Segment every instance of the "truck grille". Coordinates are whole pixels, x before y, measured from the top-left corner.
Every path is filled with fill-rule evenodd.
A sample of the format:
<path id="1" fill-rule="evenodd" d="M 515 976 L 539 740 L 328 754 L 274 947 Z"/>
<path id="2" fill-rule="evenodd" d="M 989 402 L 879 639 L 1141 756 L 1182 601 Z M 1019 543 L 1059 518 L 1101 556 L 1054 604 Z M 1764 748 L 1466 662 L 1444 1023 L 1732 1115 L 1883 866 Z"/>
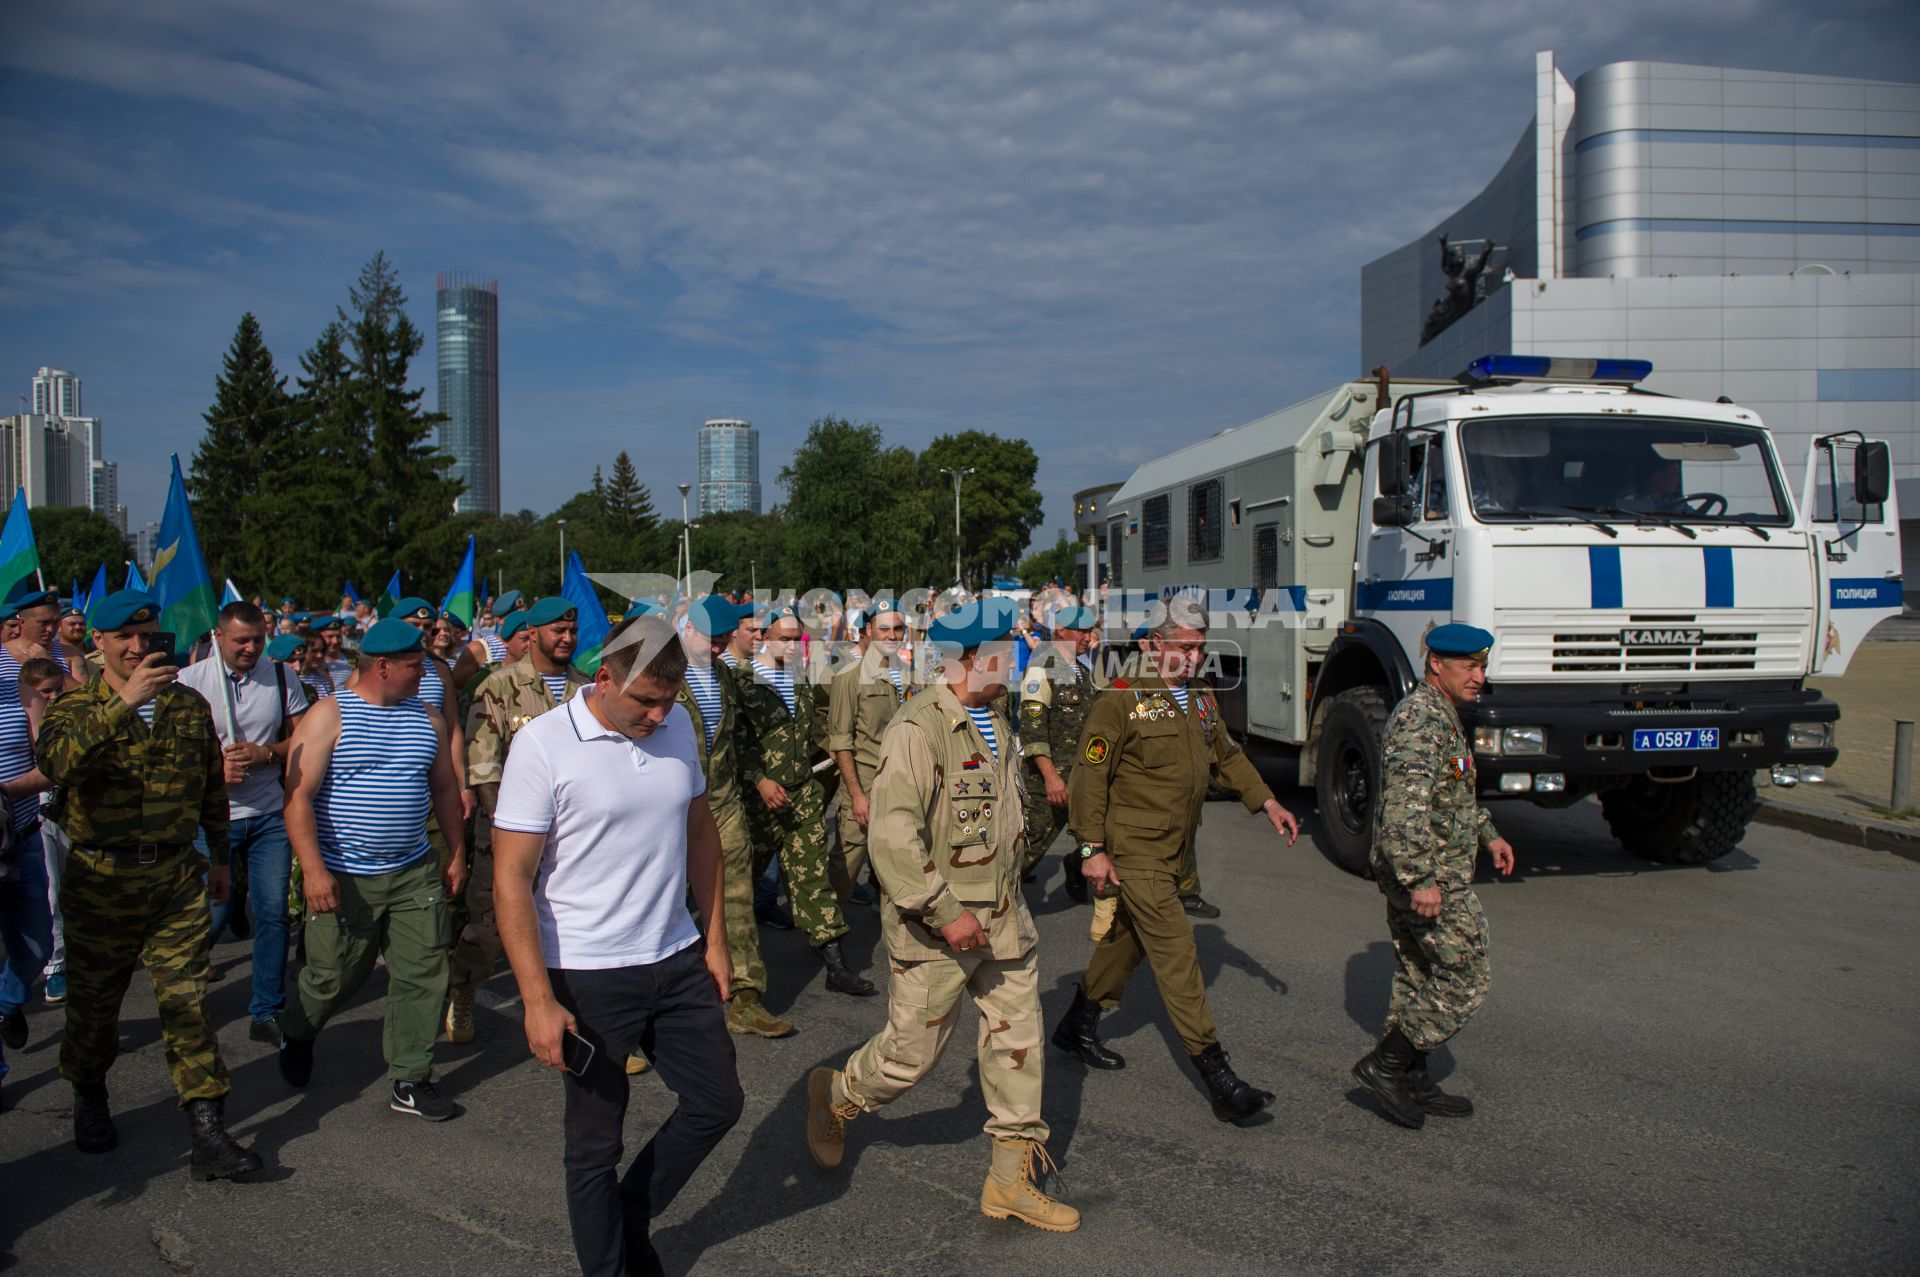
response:
<path id="1" fill-rule="evenodd" d="M 1617 633 L 1555 633 L 1552 637 L 1552 671 L 1556 673 L 1589 672 L 1677 672 L 1754 670 L 1759 652 L 1759 633 L 1751 631 L 1703 634 L 1697 644 L 1623 647 Z"/>
<path id="2" fill-rule="evenodd" d="M 1725 629 L 1702 624 L 1690 616 L 1643 617 L 1627 613 L 1539 616 L 1528 625 L 1501 616 L 1489 677 L 1508 680 L 1559 676 L 1575 680 L 1604 681 L 1638 676 L 1727 678 L 1793 676 L 1805 673 L 1807 634 L 1804 618 L 1777 612 L 1738 617 L 1715 617 Z M 1698 641 L 1653 645 L 1622 645 L 1622 629 L 1642 626 L 1700 629 Z"/>

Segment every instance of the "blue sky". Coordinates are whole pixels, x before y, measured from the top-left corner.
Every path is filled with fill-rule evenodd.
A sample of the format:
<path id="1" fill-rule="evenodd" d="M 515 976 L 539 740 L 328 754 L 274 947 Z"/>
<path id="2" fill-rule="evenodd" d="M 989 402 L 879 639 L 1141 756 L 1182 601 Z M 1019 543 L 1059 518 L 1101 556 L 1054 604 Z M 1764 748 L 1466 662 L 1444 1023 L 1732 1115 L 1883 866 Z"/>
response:
<path id="1" fill-rule="evenodd" d="M 501 279 L 503 498 L 507 508 L 552 509 L 624 447 L 664 508 L 695 469 L 695 428 L 709 416 L 748 416 L 760 429 L 766 494 L 809 421 L 826 413 L 874 422 L 909 447 L 969 426 L 1030 439 L 1041 458 L 1045 543 L 1070 519 L 1072 490 L 1125 476 L 1138 462 L 1357 374 L 1359 268 L 1421 232 L 1490 179 L 1531 117 L 1534 51 L 1552 47 L 1569 78 L 1603 62 L 1637 58 L 1909 80 L 1920 61 L 1920 8 L 1906 4 L 1701 0 L 1693 3 L 1362 0 L 1237 8 L 1160 2 L 646 6 L 335 0 L 327 4 L 11 2 L 0 25 L 0 389 L 14 405 L 42 363 L 80 374 L 89 413 L 102 417 L 133 527 L 160 516 L 169 452 L 190 456 L 236 319 L 252 309 L 288 373 L 375 249 L 396 261 L 428 343 L 415 369 L 433 404 L 432 290 L 436 270 L 484 271 Z"/>

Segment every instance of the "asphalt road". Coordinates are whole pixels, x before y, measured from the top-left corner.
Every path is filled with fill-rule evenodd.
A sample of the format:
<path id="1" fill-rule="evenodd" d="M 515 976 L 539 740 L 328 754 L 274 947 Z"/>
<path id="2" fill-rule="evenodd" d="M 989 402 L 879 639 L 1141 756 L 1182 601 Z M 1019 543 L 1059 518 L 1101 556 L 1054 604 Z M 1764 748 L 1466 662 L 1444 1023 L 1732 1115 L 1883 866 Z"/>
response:
<path id="1" fill-rule="evenodd" d="M 891 1109 L 852 1124 L 848 1165 L 832 1176 L 815 1170 L 802 1145 L 805 1070 L 842 1059 L 882 1021 L 882 1002 L 827 995 L 800 936 L 763 933 L 775 985 L 768 1002 L 803 1028 L 789 1041 L 737 1040 L 748 1105 L 742 1122 L 657 1224 L 669 1270 L 719 1274 L 1265 1273 L 1400 1270 L 1488 1273 L 1911 1272 L 1920 1238 L 1920 947 L 1920 864 L 1757 825 L 1740 850 L 1709 868 L 1653 869 L 1618 853 L 1591 803 L 1563 812 L 1497 808 L 1523 866 L 1513 881 L 1481 886 L 1494 931 L 1492 1000 L 1435 1068 L 1481 1112 L 1414 1133 L 1386 1124 L 1354 1090 L 1346 1071 L 1379 1030 L 1392 966 L 1375 887 L 1338 871 L 1306 842 L 1290 852 L 1236 805 L 1212 805 L 1203 837 L 1204 889 L 1226 912 L 1197 932 L 1215 1010 L 1237 1069 L 1279 1096 L 1265 1121 L 1241 1130 L 1214 1121 L 1144 970 L 1105 1027 L 1130 1067 L 1100 1076 L 1050 1055 L 1045 1108 L 1083 1230 L 1065 1237 L 983 1219 L 976 1206 L 988 1154 L 967 1026 L 934 1076 Z M 150 990 L 137 981 L 122 1018 L 125 1051 L 111 1078 L 123 1147 L 100 1158 L 70 1148 L 70 1091 L 55 1073 L 60 1014 L 37 1006 L 0 1114 L 0 1265 L 35 1274 L 570 1273 L 560 1169 L 560 1080 L 527 1059 L 508 976 L 497 979 L 474 1046 L 439 1049 L 444 1088 L 468 1108 L 460 1120 L 433 1127 L 386 1110 L 375 984 L 321 1039 L 313 1086 L 291 1096 L 265 1048 L 246 1039 L 244 950 L 229 945 L 216 956 L 231 974 L 212 994 L 234 1080 L 229 1119 L 269 1163 L 264 1184 L 190 1184 L 184 1127 L 163 1072 Z M 1048 1021 L 1064 1010 L 1086 950 L 1086 911 L 1065 905 L 1054 865 L 1038 912 Z M 636 1149 L 671 1104 L 656 1078 L 638 1078 L 628 1131 Z M 878 928 L 870 913 L 856 921 L 849 954 L 869 966 Z"/>

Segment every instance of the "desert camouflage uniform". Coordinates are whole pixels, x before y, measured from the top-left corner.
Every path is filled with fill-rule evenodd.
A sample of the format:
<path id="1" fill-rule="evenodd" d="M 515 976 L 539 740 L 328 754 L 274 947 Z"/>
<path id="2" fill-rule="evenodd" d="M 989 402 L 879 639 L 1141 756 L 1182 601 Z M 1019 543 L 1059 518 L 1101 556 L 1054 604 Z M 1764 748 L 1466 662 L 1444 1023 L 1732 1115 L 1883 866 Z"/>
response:
<path id="1" fill-rule="evenodd" d="M 778 690 L 757 678 L 751 665 L 743 664 L 734 671 L 740 696 L 735 738 L 741 791 L 745 804 L 755 857 L 753 882 L 758 880 L 772 854 L 780 857 L 795 926 L 817 947 L 845 935 L 848 929 L 832 889 L 828 868 L 829 849 L 825 818 L 825 786 L 811 767 L 826 745 L 825 696 L 796 669 L 794 683 L 795 711 L 790 714 Z M 766 807 L 755 790 L 760 779 L 770 779 L 784 787 L 790 804 L 778 812 Z"/>
<path id="2" fill-rule="evenodd" d="M 60 899 L 68 948 L 66 1026 L 59 1059 L 62 1076 L 83 1086 L 103 1082 L 119 1048 L 118 1013 L 137 959 L 145 965 L 154 988 L 166 1059 L 179 1102 L 217 1098 L 229 1092 L 228 1076 L 206 1008 L 210 917 L 205 868 L 229 864 L 229 816 L 221 749 L 207 702 L 186 687 L 166 686 L 155 698 L 151 727 L 97 676 L 49 706 L 36 744 L 39 767 L 63 792 L 61 820 L 72 844 Z M 197 829 L 204 831 L 209 858 L 204 862 L 191 844 Z"/>
<path id="3" fill-rule="evenodd" d="M 491 840 L 493 815 L 506 757 L 515 733 L 534 718 L 557 705 L 530 657 L 525 657 L 494 669 L 475 683 L 466 717 L 467 763 L 465 784 L 476 790 L 476 806 L 472 826 L 470 874 L 455 919 L 455 941 L 450 960 L 450 988 L 454 993 L 480 989 L 491 977 L 502 951 L 494 912 Z M 588 680 L 569 665 L 566 671 L 565 698 L 570 699 Z"/>
<path id="4" fill-rule="evenodd" d="M 836 675 L 829 688 L 829 727 L 827 745 L 830 752 L 848 751 L 854 754 L 854 766 L 861 790 L 869 795 L 880 761 L 880 740 L 885 727 L 913 690 L 909 671 L 876 648 L 869 648 L 858 661 Z M 842 787 L 838 797 L 838 834 L 841 851 L 829 867 L 837 897 L 844 900 L 868 862 L 868 831 L 854 818 L 851 791 Z M 890 666 L 901 670 L 901 686 L 897 690 L 888 671 Z"/>
<path id="5" fill-rule="evenodd" d="M 851 1057 L 835 1085 L 834 1102 L 873 1111 L 902 1094 L 936 1066 L 959 1017 L 961 994 L 970 994 L 981 1016 L 977 1039 L 978 1070 L 989 1116 L 985 1131 L 997 1138 L 1045 1141 L 1049 1131 L 1041 1116 L 1044 1065 L 1035 926 L 1019 886 L 1024 839 L 1020 781 L 1012 733 L 995 708 L 995 735 L 1001 746 L 997 760 L 949 686 L 925 689 L 894 717 L 883 738 L 870 822 L 870 852 L 883 894 L 880 911 L 889 960 L 889 1023 Z M 959 953 L 947 947 L 938 930 L 958 920 L 964 910 L 972 912 L 988 938 L 983 947 Z"/>
<path id="6" fill-rule="evenodd" d="M 1049 643 L 1032 661 L 1019 683 L 1018 731 L 1025 775 L 1026 868 L 1030 870 L 1044 855 L 1066 823 L 1067 807 L 1049 804 L 1041 775 L 1033 759 L 1047 756 L 1063 781 L 1070 781 L 1085 721 L 1097 691 L 1090 667 L 1063 655 L 1057 646 Z"/>
<path id="7" fill-rule="evenodd" d="M 723 866 L 723 917 L 732 967 L 731 991 L 752 990 L 765 993 L 766 973 L 759 946 L 757 925 L 753 910 L 753 888 L 757 878 L 753 841 L 749 834 L 739 780 L 735 744 L 740 693 L 735 673 L 717 660 L 712 665 L 722 704 L 710 747 L 707 743 L 706 722 L 686 680 L 683 676 L 677 698 L 692 720 L 707 784 L 706 796 L 720 836 Z M 763 860 L 757 867 L 762 873 L 767 866 Z"/>
<path id="8" fill-rule="evenodd" d="M 1485 999 L 1490 982 L 1487 954 L 1488 930 L 1482 908 L 1470 885 L 1478 853 L 1499 836 L 1487 811 L 1478 804 L 1472 749 L 1456 710 L 1445 694 L 1423 681 L 1394 710 L 1385 729 L 1381 794 L 1377 807 L 1372 854 L 1376 880 L 1387 899 L 1388 926 L 1398 961 L 1386 1029 L 1398 1026 L 1419 1051 L 1431 1051 L 1455 1034 Z M 1412 912 L 1411 893 L 1436 886 L 1442 891 L 1441 913 L 1430 920 Z"/>

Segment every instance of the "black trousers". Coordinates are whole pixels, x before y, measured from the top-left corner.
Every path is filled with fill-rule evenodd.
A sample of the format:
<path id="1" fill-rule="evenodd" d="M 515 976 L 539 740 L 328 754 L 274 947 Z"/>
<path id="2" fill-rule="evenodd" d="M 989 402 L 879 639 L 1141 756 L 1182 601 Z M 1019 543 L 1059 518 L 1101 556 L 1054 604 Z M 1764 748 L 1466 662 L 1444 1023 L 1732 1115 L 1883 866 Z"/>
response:
<path id="1" fill-rule="evenodd" d="M 742 1114 L 743 1100 L 732 1043 L 716 988 L 703 960 L 704 942 L 698 942 L 654 964 L 601 970 L 548 970 L 557 1001 L 574 1015 L 580 1035 L 596 1049 L 584 1076 L 565 1075 L 564 1161 L 570 1226 L 582 1271 L 589 1277 L 617 1277 L 625 1272 L 627 1238 L 645 1239 L 649 1220 L 661 1212 Z M 622 1177 L 617 1175 L 630 1088 L 624 1062 L 638 1047 L 680 1101 Z"/>

